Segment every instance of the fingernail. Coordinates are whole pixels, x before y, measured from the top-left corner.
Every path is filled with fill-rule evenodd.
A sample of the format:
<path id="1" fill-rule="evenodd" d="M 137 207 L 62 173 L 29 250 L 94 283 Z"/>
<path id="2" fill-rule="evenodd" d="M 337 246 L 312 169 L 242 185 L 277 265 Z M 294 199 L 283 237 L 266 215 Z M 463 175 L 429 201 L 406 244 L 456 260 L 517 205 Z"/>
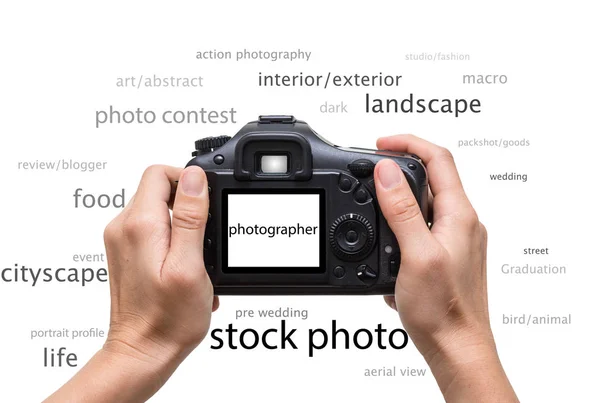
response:
<path id="1" fill-rule="evenodd" d="M 199 196 L 203 189 L 203 177 L 201 172 L 196 168 L 185 169 L 179 185 L 181 186 L 184 193 L 189 196 Z"/>
<path id="2" fill-rule="evenodd" d="M 402 175 L 401 170 L 397 163 L 393 161 L 389 160 L 383 160 L 380 164 L 378 172 L 379 179 L 382 186 L 387 189 L 390 189 L 395 187 L 401 183 Z"/>
<path id="3" fill-rule="evenodd" d="M 391 304 L 391 308 L 396 311 L 397 311 L 397 305 L 395 301 L 392 301 Z"/>

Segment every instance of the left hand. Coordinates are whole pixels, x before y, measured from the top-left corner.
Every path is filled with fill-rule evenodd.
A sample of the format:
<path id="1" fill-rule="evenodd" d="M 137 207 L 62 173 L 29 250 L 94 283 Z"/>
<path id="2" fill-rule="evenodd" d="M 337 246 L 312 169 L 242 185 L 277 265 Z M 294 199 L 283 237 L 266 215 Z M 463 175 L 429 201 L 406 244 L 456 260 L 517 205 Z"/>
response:
<path id="1" fill-rule="evenodd" d="M 218 298 L 214 297 L 212 284 L 206 272 L 203 260 L 203 244 L 209 204 L 207 180 L 204 171 L 198 167 L 183 169 L 165 166 L 152 166 L 145 171 L 135 195 L 122 212 L 107 227 L 104 233 L 110 279 L 111 309 L 110 327 L 106 343 L 76 375 L 45 401 L 46 403 L 83 402 L 97 403 L 122 402 L 144 402 L 160 389 L 182 361 L 205 337 L 209 329 L 211 314 L 218 306 Z M 169 213 L 171 202 L 173 206 L 172 220 Z M 179 178 L 179 183 L 175 194 L 175 183 Z"/>
<path id="2" fill-rule="evenodd" d="M 105 240 L 109 270 L 111 295 L 111 324 L 104 349 L 117 351 L 135 355 L 148 355 L 143 359 L 172 360 L 181 361 L 203 340 L 209 329 L 211 314 L 218 306 L 218 300 L 213 295 L 213 287 L 205 269 L 203 258 L 203 244 L 209 206 L 207 181 L 204 171 L 198 167 L 191 167 L 184 170 L 166 166 L 151 166 L 145 171 L 135 195 L 125 209 L 105 229 Z M 169 207 L 175 183 L 179 178 L 179 184 L 174 198 L 172 220 L 169 214 Z"/>

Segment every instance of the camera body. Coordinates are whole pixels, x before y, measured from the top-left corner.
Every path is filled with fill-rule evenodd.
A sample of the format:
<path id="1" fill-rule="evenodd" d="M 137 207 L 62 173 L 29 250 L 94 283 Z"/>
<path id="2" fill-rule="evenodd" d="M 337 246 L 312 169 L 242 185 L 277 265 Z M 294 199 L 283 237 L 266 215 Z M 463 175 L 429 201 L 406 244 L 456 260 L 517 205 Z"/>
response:
<path id="1" fill-rule="evenodd" d="M 196 150 L 187 166 L 196 165 L 204 169 L 208 178 L 210 205 L 204 244 L 205 265 L 217 295 L 348 294 L 393 294 L 400 263 L 400 250 L 395 237 L 378 207 L 373 176 L 375 164 L 383 158 L 391 158 L 402 168 L 425 218 L 427 210 L 427 175 L 425 167 L 417 156 L 397 152 L 338 147 L 324 140 L 305 123 L 290 116 L 260 116 L 259 120 L 248 123 L 234 137 L 222 136 L 196 140 Z"/>

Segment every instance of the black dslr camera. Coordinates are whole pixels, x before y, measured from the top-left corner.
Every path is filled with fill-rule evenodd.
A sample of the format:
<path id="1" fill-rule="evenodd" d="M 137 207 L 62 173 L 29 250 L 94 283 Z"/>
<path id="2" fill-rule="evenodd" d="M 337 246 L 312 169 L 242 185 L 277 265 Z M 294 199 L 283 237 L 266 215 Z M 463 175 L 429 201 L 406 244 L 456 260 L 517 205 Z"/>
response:
<path id="1" fill-rule="evenodd" d="M 309 125 L 291 116 L 260 116 L 258 121 L 248 123 L 233 137 L 225 136 L 204 138 L 197 141 L 194 157 L 187 165 L 197 165 L 205 170 L 209 183 L 210 205 L 204 245 L 205 265 L 217 295 L 328 294 L 393 294 L 400 261 L 400 249 L 377 204 L 373 175 L 375 164 L 383 158 L 391 158 L 402 168 L 424 216 L 427 209 L 427 176 L 425 168 L 417 156 L 395 152 L 339 147 L 328 142 L 312 130 Z"/>

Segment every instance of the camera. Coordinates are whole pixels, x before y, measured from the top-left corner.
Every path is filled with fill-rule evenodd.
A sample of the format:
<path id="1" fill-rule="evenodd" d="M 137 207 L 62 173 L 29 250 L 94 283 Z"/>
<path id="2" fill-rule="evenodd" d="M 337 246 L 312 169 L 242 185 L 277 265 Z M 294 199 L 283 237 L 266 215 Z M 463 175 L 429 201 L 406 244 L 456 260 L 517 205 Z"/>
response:
<path id="1" fill-rule="evenodd" d="M 203 248 L 206 268 L 217 295 L 350 294 L 393 294 L 401 256 L 398 244 L 377 203 L 373 174 L 376 163 L 385 157 L 394 160 L 402 169 L 425 218 L 426 216 L 428 187 L 426 170 L 418 156 L 397 152 L 336 146 L 321 137 L 305 122 L 288 115 L 268 115 L 246 124 L 235 136 L 208 137 L 196 141 L 192 159 L 186 166 L 196 165 L 204 169 L 208 180 L 210 205 Z"/>

